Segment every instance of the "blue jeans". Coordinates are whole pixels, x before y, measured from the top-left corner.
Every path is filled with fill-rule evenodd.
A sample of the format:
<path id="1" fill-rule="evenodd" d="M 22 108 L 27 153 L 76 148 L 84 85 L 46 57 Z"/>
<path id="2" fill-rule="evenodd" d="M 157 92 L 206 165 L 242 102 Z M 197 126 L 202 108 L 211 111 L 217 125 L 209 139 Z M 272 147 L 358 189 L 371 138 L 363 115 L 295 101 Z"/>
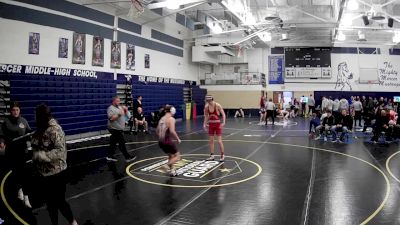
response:
<path id="1" fill-rule="evenodd" d="M 337 127 L 338 126 L 333 126 L 331 130 L 332 132 L 333 138 L 332 136 L 333 140 L 336 140 L 337 136 L 337 132 L 342 132 L 340 136 L 340 140 L 343 140 L 344 136 L 348 133 L 349 130 L 348 130 L 347 126 Z"/>

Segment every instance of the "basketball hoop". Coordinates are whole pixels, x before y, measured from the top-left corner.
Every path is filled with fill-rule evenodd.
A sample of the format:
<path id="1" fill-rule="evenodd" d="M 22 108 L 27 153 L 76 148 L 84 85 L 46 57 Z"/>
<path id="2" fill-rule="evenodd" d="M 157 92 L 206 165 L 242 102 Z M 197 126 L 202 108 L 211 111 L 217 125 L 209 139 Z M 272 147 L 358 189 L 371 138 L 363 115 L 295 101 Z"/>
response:
<path id="1" fill-rule="evenodd" d="M 130 9 L 128 13 L 128 17 L 137 18 L 143 13 L 145 8 L 143 4 L 140 0 L 131 0 L 131 4 L 132 2 Z"/>

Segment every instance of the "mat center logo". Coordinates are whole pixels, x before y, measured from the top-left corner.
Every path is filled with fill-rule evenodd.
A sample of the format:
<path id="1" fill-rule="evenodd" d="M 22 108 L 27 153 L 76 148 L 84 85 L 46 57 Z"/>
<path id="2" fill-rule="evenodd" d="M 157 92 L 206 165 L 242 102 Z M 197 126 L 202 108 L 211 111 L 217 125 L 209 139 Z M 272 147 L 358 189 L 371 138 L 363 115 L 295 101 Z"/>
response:
<path id="1" fill-rule="evenodd" d="M 128 166 L 126 170 L 128 175 L 137 180 L 153 184 L 164 186 L 187 187 L 212 187 L 228 185 L 245 181 L 251 179 L 261 171 L 261 167 L 257 164 L 249 160 L 233 157 L 226 157 L 224 163 L 217 160 L 211 161 L 206 160 L 207 155 L 197 154 L 192 154 L 190 155 L 183 155 L 180 161 L 174 164 L 177 175 L 178 176 L 170 177 L 167 165 L 168 160 L 163 157 L 157 157 L 138 161 Z M 174 183 L 170 183 L 172 179 Z"/>

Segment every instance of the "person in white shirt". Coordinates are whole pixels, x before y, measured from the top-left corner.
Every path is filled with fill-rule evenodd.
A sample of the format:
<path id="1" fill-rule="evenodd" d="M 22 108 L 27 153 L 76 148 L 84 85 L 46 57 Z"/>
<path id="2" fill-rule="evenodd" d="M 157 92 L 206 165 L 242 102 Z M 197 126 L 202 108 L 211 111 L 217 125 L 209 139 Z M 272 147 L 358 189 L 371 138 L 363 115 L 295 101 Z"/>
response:
<path id="1" fill-rule="evenodd" d="M 354 111 L 354 117 L 355 125 L 354 124 L 355 128 L 357 125 L 357 121 L 359 121 L 359 127 L 361 127 L 362 113 L 363 107 L 359 97 L 357 96 L 355 100 L 356 101 L 353 101 L 352 107 Z"/>
<path id="2" fill-rule="evenodd" d="M 310 94 L 310 96 L 308 100 L 308 106 L 309 110 L 308 112 L 308 116 L 313 113 L 314 113 L 315 109 L 315 99 L 314 99 L 312 94 Z"/>
<path id="3" fill-rule="evenodd" d="M 274 125 L 274 120 L 275 114 L 274 116 L 275 112 L 274 114 L 276 108 L 274 102 L 273 104 L 271 97 L 268 102 L 266 104 L 266 108 L 267 114 L 266 119 L 266 123 L 265 125 L 269 124 L 267 122 L 267 121 L 270 116 L 272 120 L 272 125 Z"/>
<path id="4" fill-rule="evenodd" d="M 331 96 L 329 96 L 328 100 L 328 104 L 327 109 L 330 111 L 332 111 L 333 107 L 333 101 Z"/>
<path id="5" fill-rule="evenodd" d="M 328 109 L 329 100 L 324 96 L 323 97 L 323 101 L 322 99 L 321 107 L 322 113 L 325 113 Z"/>
<path id="6" fill-rule="evenodd" d="M 336 118 L 334 119 L 338 119 L 340 115 L 339 106 L 339 98 L 338 100 L 337 96 L 333 102 L 333 106 L 332 108 L 333 116 Z"/>
<path id="7" fill-rule="evenodd" d="M 345 110 L 349 110 L 349 105 L 348 100 L 344 97 L 343 96 L 339 102 L 339 111 Z"/>

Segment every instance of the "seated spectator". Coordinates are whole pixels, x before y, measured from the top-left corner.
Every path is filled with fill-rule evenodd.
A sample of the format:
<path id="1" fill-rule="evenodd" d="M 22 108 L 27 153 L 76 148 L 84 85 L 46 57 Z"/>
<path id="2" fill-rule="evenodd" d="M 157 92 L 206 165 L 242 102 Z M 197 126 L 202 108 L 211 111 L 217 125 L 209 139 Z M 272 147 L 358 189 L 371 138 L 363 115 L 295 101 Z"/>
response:
<path id="1" fill-rule="evenodd" d="M 341 114 L 335 124 L 337 124 L 332 127 L 332 133 L 333 137 L 332 138 L 333 140 L 331 141 L 336 142 L 337 140 L 337 132 L 341 132 L 341 134 L 339 140 L 341 142 L 345 141 L 344 140 L 345 135 L 350 131 L 352 130 L 353 126 L 353 120 L 351 116 L 347 113 L 347 110 L 342 110 Z"/>
<path id="2" fill-rule="evenodd" d="M 315 132 L 317 127 L 320 126 L 320 118 L 318 118 L 316 113 L 314 112 L 313 111 L 312 116 L 310 123 L 309 130 L 309 135 L 312 136 L 313 136 Z"/>
<path id="3" fill-rule="evenodd" d="M 333 116 L 331 111 L 327 110 L 326 113 L 326 117 L 322 119 L 322 124 L 317 127 L 316 130 L 317 138 L 316 136 L 315 140 L 319 140 L 321 137 L 321 133 L 325 134 L 324 135 L 324 141 L 327 141 L 327 132 L 331 130 L 332 126 L 335 124 L 335 120 Z"/>
<path id="4" fill-rule="evenodd" d="M 233 117 L 237 118 L 241 118 L 245 117 L 245 116 L 244 112 L 242 108 L 241 108 L 235 112 L 235 116 Z"/>
<path id="5" fill-rule="evenodd" d="M 373 133 L 374 135 L 371 140 L 372 141 L 375 143 L 379 140 L 378 139 L 382 132 L 385 132 L 386 134 L 386 139 L 391 139 L 390 133 L 387 132 L 389 128 L 389 118 L 385 110 L 381 110 L 380 113 L 381 114 L 377 116 L 376 119 L 375 123 L 373 127 Z"/>
<path id="6" fill-rule="evenodd" d="M 159 121 L 164 114 L 164 106 L 160 106 L 159 110 L 157 111 L 151 112 L 151 119 L 150 123 L 151 127 L 156 128 L 158 124 Z"/>
<path id="7" fill-rule="evenodd" d="M 284 120 L 288 120 L 289 116 L 290 113 L 288 111 L 281 109 L 277 109 L 276 112 L 276 117 L 279 118 L 283 118 Z"/>
<path id="8" fill-rule="evenodd" d="M 135 129 L 134 134 L 137 134 L 139 127 L 143 127 L 144 130 L 147 135 L 148 131 L 148 124 L 145 118 L 143 111 L 141 107 L 138 107 L 137 112 L 133 117 L 134 117 Z"/>

